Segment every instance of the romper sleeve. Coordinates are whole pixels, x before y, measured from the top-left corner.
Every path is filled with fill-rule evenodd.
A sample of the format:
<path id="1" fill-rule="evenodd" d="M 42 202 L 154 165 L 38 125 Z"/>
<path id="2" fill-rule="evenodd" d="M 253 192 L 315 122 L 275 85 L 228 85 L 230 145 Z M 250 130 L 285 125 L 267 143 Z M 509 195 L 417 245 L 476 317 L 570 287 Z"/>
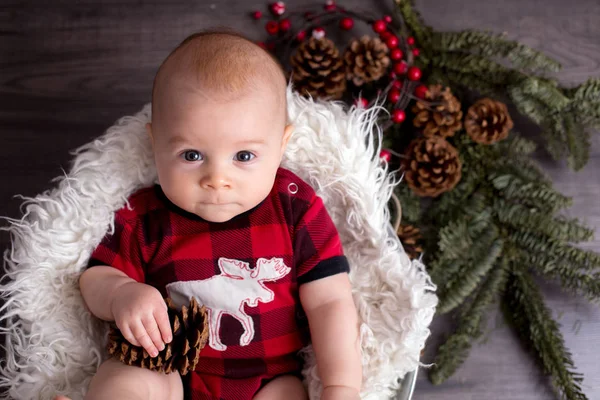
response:
<path id="1" fill-rule="evenodd" d="M 137 224 L 127 219 L 123 214 L 124 209 L 115 212 L 113 233 L 107 233 L 98 246 L 93 252 L 88 263 L 88 267 L 102 265 L 111 266 L 123 272 L 128 276 L 138 282 L 145 283 L 143 261 L 139 237 L 136 233 Z"/>
<path id="2" fill-rule="evenodd" d="M 297 279 L 299 285 L 336 274 L 349 272 L 349 265 L 347 259 L 344 255 L 338 232 L 320 197 L 314 194 L 307 209 L 294 228 L 294 258 L 297 271 Z"/>

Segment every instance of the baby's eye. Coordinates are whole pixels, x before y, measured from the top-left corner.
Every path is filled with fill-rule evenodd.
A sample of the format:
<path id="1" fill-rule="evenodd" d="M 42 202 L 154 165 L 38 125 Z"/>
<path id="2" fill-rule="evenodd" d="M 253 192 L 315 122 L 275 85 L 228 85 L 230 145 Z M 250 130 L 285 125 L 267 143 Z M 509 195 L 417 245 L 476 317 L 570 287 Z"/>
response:
<path id="1" fill-rule="evenodd" d="M 185 160 L 189 162 L 193 162 L 202 160 L 202 156 L 201 153 L 195 150 L 187 150 L 182 154 Z"/>
<path id="2" fill-rule="evenodd" d="M 251 161 L 252 159 L 256 157 L 254 154 L 248 151 L 241 151 L 236 154 L 236 161 L 245 162 Z"/>

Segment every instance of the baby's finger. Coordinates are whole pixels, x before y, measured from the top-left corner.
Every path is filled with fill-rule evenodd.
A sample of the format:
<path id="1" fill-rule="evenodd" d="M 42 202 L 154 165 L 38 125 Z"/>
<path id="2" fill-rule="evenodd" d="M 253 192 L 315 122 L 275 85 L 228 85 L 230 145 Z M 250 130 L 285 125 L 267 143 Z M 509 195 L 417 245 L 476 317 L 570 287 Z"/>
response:
<path id="1" fill-rule="evenodd" d="M 146 332 L 152 341 L 154 345 L 159 351 L 163 350 L 165 346 L 163 340 L 162 340 L 160 331 L 153 315 L 149 315 L 142 318 L 142 322 L 146 331 Z"/>
<path id="2" fill-rule="evenodd" d="M 158 351 L 153 342 L 148 335 L 145 328 L 141 321 L 137 321 L 137 323 L 132 326 L 132 332 L 134 336 L 143 348 L 149 353 L 151 357 L 155 357 L 158 355 Z"/>
<path id="3" fill-rule="evenodd" d="M 154 316 L 160 330 L 162 338 L 165 343 L 169 343 L 172 339 L 172 335 L 170 323 L 168 313 L 165 309 L 155 310 Z"/>
<path id="4" fill-rule="evenodd" d="M 129 327 L 129 326 L 126 325 L 119 328 L 124 338 L 128 341 L 135 346 L 141 346 L 140 344 L 134 336 Z"/>

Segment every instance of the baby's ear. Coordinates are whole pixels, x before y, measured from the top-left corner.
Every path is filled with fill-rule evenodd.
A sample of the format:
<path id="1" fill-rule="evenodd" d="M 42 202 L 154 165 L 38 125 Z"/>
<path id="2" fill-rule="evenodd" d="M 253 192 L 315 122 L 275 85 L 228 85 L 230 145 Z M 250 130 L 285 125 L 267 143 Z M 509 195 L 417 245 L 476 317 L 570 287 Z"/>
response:
<path id="1" fill-rule="evenodd" d="M 152 132 L 152 125 L 150 122 L 145 125 L 145 127 L 146 131 L 150 139 L 152 145 L 154 148 L 154 140 Z"/>
<path id="2" fill-rule="evenodd" d="M 294 126 L 291 124 L 287 124 L 284 130 L 282 141 L 281 153 L 283 154 L 290 139 L 294 130 Z"/>

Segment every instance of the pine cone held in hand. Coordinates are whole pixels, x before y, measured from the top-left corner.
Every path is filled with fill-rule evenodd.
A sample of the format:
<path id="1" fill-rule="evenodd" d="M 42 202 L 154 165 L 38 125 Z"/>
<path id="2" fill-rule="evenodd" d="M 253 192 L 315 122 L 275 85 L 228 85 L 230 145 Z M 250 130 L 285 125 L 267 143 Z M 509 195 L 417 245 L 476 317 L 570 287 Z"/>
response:
<path id="1" fill-rule="evenodd" d="M 453 136 L 462 126 L 462 120 L 463 114 L 461 109 L 461 105 L 457 98 L 450 92 L 450 88 L 446 87 L 443 91 L 441 85 L 433 85 L 428 88 L 424 101 L 417 101 L 413 107 L 413 111 L 415 114 L 413 125 L 418 128 L 423 128 L 423 133 L 427 138 L 436 135 L 444 138 Z M 426 103 L 434 103 L 430 105 Z"/>
<path id="2" fill-rule="evenodd" d="M 504 103 L 488 98 L 484 98 L 479 100 L 471 106 L 467 112 L 464 123 L 467 134 L 476 142 L 483 144 L 491 144 L 506 138 L 513 127 L 513 122 Z"/>
<path id="3" fill-rule="evenodd" d="M 366 83 L 379 80 L 385 74 L 390 63 L 388 55 L 388 47 L 377 37 L 373 38 L 365 35 L 360 39 L 353 40 L 347 48 L 343 56 L 346 66 L 346 78 L 352 81 L 356 86 L 360 86 Z"/>
<path id="4" fill-rule="evenodd" d="M 152 357 L 141 347 L 135 346 L 126 340 L 116 327 L 111 327 L 109 335 L 107 349 L 109 354 L 125 364 L 162 372 L 169 374 L 174 371 L 178 371 L 182 376 L 194 370 L 199 360 L 200 352 L 207 342 L 209 329 L 206 310 L 204 306 L 200 307 L 193 297 L 188 308 L 184 306 L 179 309 L 174 305 L 170 299 L 166 299 L 169 317 L 173 334 L 173 339 L 156 357 Z"/>
<path id="5" fill-rule="evenodd" d="M 292 68 L 292 77 L 295 88 L 300 94 L 330 100 L 340 99 L 346 89 L 345 66 L 337 48 L 333 42 L 326 38 L 319 38 L 311 37 L 300 45 L 290 61 Z"/>
<path id="6" fill-rule="evenodd" d="M 412 225 L 401 225 L 398 227 L 397 234 L 407 255 L 408 255 L 411 260 L 418 258 L 423 251 L 421 244 L 422 237 L 419 229 Z"/>
<path id="7" fill-rule="evenodd" d="M 419 138 L 412 141 L 409 146 L 406 154 L 407 158 L 404 162 L 405 175 L 404 176 L 409 186 L 417 195 L 425 197 L 435 197 L 454 188 L 460 179 L 462 166 L 458 152 L 453 146 L 444 139 L 438 136 L 434 136 L 427 138 Z"/>

